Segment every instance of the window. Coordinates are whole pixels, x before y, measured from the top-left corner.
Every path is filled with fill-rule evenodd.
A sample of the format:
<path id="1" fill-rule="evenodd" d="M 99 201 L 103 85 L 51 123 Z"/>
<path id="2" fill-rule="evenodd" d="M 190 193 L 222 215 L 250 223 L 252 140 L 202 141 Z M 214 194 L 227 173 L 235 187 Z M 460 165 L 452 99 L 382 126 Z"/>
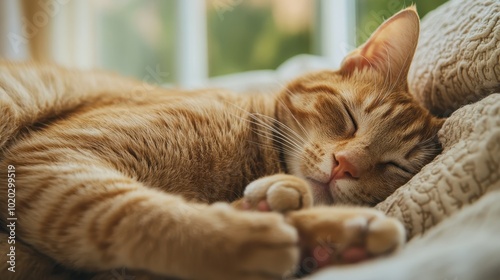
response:
<path id="1" fill-rule="evenodd" d="M 268 1 L 252 0 L 248 1 L 236 0 L 210 0 L 207 8 L 208 18 L 208 42 L 209 64 L 209 75 L 214 76 L 237 72 L 260 69 L 273 69 L 277 67 L 287 59 L 295 55 L 303 53 L 313 53 L 313 37 L 315 2 L 308 0 L 278 0 Z"/>
<path id="2" fill-rule="evenodd" d="M 347 53 L 366 40 L 382 21 L 413 2 L 405 0 L 87 0 L 23 0 L 23 1 L 0 1 L 0 9 L 4 15 L 0 20 L 0 34 L 3 39 L 0 50 L 2 56 L 13 59 L 26 58 L 26 51 L 36 60 L 54 60 L 62 64 L 80 67 L 99 67 L 116 71 L 152 83 L 170 83 L 188 87 L 201 86 L 208 77 L 258 69 L 273 69 L 291 57 L 302 53 L 319 55 L 337 65 Z M 421 17 L 447 0 L 419 0 L 416 4 Z M 18 45 L 11 43 L 12 34 L 17 35 Z"/>
<path id="3" fill-rule="evenodd" d="M 97 0 L 92 2 L 90 9 L 94 11 L 95 23 L 91 32 L 95 35 L 96 64 L 101 68 L 109 69 L 153 83 L 175 82 L 175 47 L 176 5 L 175 1 L 148 0 L 144 1 L 107 1 Z"/>

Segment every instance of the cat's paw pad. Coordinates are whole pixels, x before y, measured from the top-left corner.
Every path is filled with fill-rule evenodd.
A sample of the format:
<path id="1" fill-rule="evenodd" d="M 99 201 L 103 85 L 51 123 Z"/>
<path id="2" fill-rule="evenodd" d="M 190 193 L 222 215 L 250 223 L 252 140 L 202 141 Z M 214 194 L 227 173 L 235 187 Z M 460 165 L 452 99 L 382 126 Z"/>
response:
<path id="1" fill-rule="evenodd" d="M 310 208 L 313 202 L 310 187 L 307 182 L 293 175 L 278 174 L 261 178 L 249 184 L 244 191 L 244 198 L 242 204 L 242 209 L 252 210 L 267 211 L 286 212 L 292 210 L 296 210 Z"/>
<path id="2" fill-rule="evenodd" d="M 301 245 L 304 256 L 302 266 L 305 260 L 308 264 L 310 271 L 327 265 L 336 264 L 355 263 L 393 252 L 402 246 L 405 241 L 405 233 L 403 225 L 396 219 L 387 217 L 381 212 L 366 208 L 354 208 L 333 207 L 329 208 L 317 208 L 291 213 L 288 217 L 289 221 L 297 228 L 301 237 Z"/>
<path id="3" fill-rule="evenodd" d="M 381 215 L 370 216 L 360 215 L 360 216 L 349 219 L 344 222 L 345 232 L 346 248 L 342 255 L 342 261 L 350 263 L 376 256 L 383 255 L 394 251 L 403 245 L 405 241 L 405 233 L 404 228 L 398 220 Z"/>

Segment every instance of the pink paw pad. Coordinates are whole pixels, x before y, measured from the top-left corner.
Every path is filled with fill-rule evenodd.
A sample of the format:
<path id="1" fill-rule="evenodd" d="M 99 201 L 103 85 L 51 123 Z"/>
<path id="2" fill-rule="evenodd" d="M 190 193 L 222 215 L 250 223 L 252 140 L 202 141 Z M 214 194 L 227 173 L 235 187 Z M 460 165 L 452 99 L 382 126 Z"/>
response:
<path id="1" fill-rule="evenodd" d="M 341 259 L 346 263 L 357 263 L 366 260 L 370 258 L 370 256 L 366 249 L 362 247 L 353 247 L 346 249 L 341 255 Z"/>
<path id="2" fill-rule="evenodd" d="M 257 210 L 263 212 L 267 212 L 271 211 L 271 209 L 267 201 L 263 200 L 259 202 L 257 206 Z"/>
<path id="3" fill-rule="evenodd" d="M 240 206 L 242 210 L 249 210 L 247 211 L 256 210 L 262 212 L 269 212 L 272 210 L 267 202 L 268 201 L 263 200 L 258 203 L 256 207 L 252 207 L 252 205 L 246 200 L 242 202 Z"/>

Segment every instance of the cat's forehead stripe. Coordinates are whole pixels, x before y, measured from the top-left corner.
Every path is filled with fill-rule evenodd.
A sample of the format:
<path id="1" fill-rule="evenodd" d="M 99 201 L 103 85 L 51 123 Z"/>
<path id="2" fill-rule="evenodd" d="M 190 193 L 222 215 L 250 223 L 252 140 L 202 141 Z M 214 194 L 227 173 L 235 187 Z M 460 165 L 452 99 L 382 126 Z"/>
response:
<path id="1" fill-rule="evenodd" d="M 325 83 L 296 83 L 292 85 L 292 86 L 289 90 L 293 93 L 301 93 L 305 94 L 310 93 L 323 93 L 338 94 L 338 90 L 333 87 Z"/>

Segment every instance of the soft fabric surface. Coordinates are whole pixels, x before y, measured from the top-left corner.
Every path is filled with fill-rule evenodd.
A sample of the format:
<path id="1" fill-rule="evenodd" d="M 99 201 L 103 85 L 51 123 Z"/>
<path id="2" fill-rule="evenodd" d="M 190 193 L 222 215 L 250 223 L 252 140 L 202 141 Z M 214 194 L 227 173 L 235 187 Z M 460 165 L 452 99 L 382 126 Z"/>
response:
<path id="1" fill-rule="evenodd" d="M 439 134 L 444 150 L 434 161 L 423 168 L 419 173 L 387 199 L 375 207 L 402 221 L 410 237 L 423 233 L 450 215 L 458 211 L 465 205 L 471 204 L 483 195 L 487 190 L 500 188 L 500 94 L 494 94 L 478 102 L 459 109 L 446 121 Z"/>
<path id="2" fill-rule="evenodd" d="M 421 22 L 421 33 L 416 53 L 409 74 L 409 85 L 411 90 L 420 101 L 436 115 L 447 116 L 463 105 L 475 102 L 494 92 L 500 92 L 500 0 L 451 0 L 428 14 Z"/>
<path id="3" fill-rule="evenodd" d="M 338 279 L 361 280 L 415 280 L 424 279 L 447 280 L 495 280 L 500 279 L 500 240 L 497 235 L 500 230 L 500 191 L 497 190 L 486 195 L 474 204 L 465 208 L 433 229 L 421 238 L 414 239 L 398 253 L 385 259 L 381 259 L 356 265 L 328 268 L 309 278 L 311 280 L 329 280 Z"/>

